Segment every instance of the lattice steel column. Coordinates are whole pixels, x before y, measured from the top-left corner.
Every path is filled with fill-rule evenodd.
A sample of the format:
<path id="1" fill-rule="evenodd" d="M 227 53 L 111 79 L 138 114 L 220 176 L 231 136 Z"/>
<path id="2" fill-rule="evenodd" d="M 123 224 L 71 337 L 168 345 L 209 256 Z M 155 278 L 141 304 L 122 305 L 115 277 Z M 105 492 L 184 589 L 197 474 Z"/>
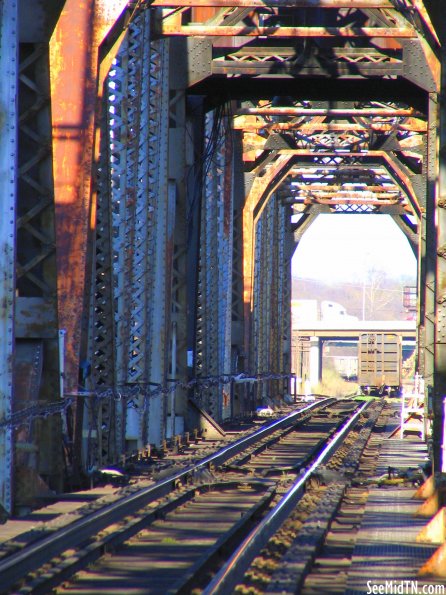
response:
<path id="1" fill-rule="evenodd" d="M 277 301 L 276 272 L 274 268 L 276 263 L 274 258 L 275 248 L 275 197 L 271 197 L 256 225 L 255 242 L 254 289 L 253 327 L 254 331 L 254 373 L 261 375 L 271 372 L 276 354 L 274 348 L 273 332 L 275 307 Z M 259 384 L 257 392 L 257 398 L 259 402 L 263 399 L 271 397 L 271 383 L 265 381 Z"/>
<path id="2" fill-rule="evenodd" d="M 41 406 L 60 401 L 62 385 L 58 359 L 63 360 L 59 342 L 59 325 L 57 307 L 57 285 L 54 190 L 51 148 L 48 141 L 51 137 L 51 116 L 49 58 L 48 42 L 39 32 L 30 27 L 21 33 L 27 42 L 20 42 L 18 102 L 19 108 L 17 202 L 18 214 L 17 220 L 16 285 L 16 336 L 14 412 L 32 406 L 37 400 Z M 64 467 L 61 448 L 62 430 L 60 417 L 52 415 L 46 419 L 30 420 L 28 427 L 17 428 L 17 443 L 33 444 L 27 453 L 19 449 L 15 457 L 15 498 L 18 504 L 27 505 L 34 497 L 38 475 L 56 492 L 63 488 Z M 71 466 L 72 436 L 66 435 L 67 466 Z"/>
<path id="3" fill-rule="evenodd" d="M 269 304 L 268 313 L 269 322 L 268 326 L 269 340 L 269 361 L 268 372 L 273 374 L 281 372 L 283 357 L 282 332 L 283 316 L 282 300 L 283 294 L 283 240 L 285 228 L 283 215 L 283 211 L 278 202 L 275 195 L 270 200 L 270 207 L 272 211 L 271 222 L 271 237 L 270 248 L 266 256 L 270 262 L 269 266 L 271 269 L 271 285 L 268 291 L 269 295 Z M 269 383 L 270 396 L 274 399 L 278 398 L 279 388 L 279 380 L 271 379 Z"/>
<path id="4" fill-rule="evenodd" d="M 435 322 L 436 263 L 435 254 L 436 250 L 435 203 L 436 186 L 438 177 L 437 132 L 439 113 L 438 98 L 437 94 L 429 94 L 428 113 L 428 131 L 425 161 L 427 184 L 425 206 L 425 210 L 421 215 L 420 223 L 419 268 L 418 272 L 420 289 L 419 312 L 418 349 L 419 357 L 419 372 L 425 379 L 425 386 L 432 390 L 434 386 Z"/>
<path id="5" fill-rule="evenodd" d="M 148 157 L 149 199 L 151 204 L 155 205 L 155 221 L 156 229 L 155 244 L 156 248 L 154 272 L 154 280 L 151 297 L 155 306 L 152 310 L 152 318 L 151 322 L 152 334 L 150 346 L 150 381 L 165 386 L 168 370 L 171 303 L 173 242 L 175 215 L 175 195 L 173 191 L 169 192 L 168 183 L 168 114 L 169 102 L 168 72 L 169 48 L 167 40 L 153 41 L 150 46 L 149 133 L 149 153 Z M 164 394 L 159 394 L 149 400 L 149 418 L 148 431 L 149 441 L 157 443 L 164 438 L 167 412 L 167 402 Z"/>
<path id="6" fill-rule="evenodd" d="M 236 374 L 245 371 L 248 358 L 244 346 L 244 314 L 243 291 L 243 207 L 245 200 L 245 190 L 242 151 L 242 138 L 235 130 L 234 137 L 234 211 L 233 234 L 233 256 L 232 279 L 232 373 Z M 233 405 L 233 415 L 237 416 L 251 410 L 249 399 L 249 384 L 234 384 Z"/>
<path id="7" fill-rule="evenodd" d="M 263 373 L 267 368 L 265 344 L 265 326 L 264 321 L 266 310 L 264 305 L 265 297 L 263 286 L 263 281 L 266 276 L 266 271 L 263 270 L 262 263 L 263 252 L 262 247 L 266 244 L 264 227 L 267 225 L 265 221 L 267 209 L 266 208 L 257 223 L 255 229 L 254 256 L 253 306 L 252 317 L 252 339 L 250 359 L 255 374 Z M 266 395 L 266 391 L 263 383 L 256 384 L 256 399 L 260 402 Z"/>
<path id="8" fill-rule="evenodd" d="M 187 237 L 188 229 L 187 220 L 186 155 L 192 156 L 194 151 L 186 152 L 186 143 L 192 143 L 186 132 L 186 106 L 185 93 L 182 87 L 182 81 L 178 81 L 174 76 L 183 71 L 179 68 L 178 61 L 170 53 L 170 76 L 171 86 L 169 108 L 169 191 L 172 195 L 175 220 L 174 239 L 172 249 L 172 295 L 170 360 L 169 379 L 188 383 L 187 352 L 187 254 L 188 246 Z M 178 386 L 168 395 L 169 405 L 169 412 L 167 428 L 167 437 L 181 432 L 181 425 L 177 426 L 176 417 L 185 419 L 187 415 L 187 390 Z M 169 382 L 170 387 L 174 386 Z"/>
<path id="9" fill-rule="evenodd" d="M 113 243 L 111 201 L 111 157 L 110 153 L 111 143 L 109 125 L 110 114 L 109 87 L 110 78 L 106 80 L 104 87 L 100 135 L 99 160 L 96 179 L 97 185 L 96 232 L 94 240 L 94 256 L 92 264 L 89 335 L 88 340 L 89 349 L 88 356 L 91 367 L 92 388 L 114 387 L 116 383 L 115 367 L 116 331 L 115 325 L 113 281 Z M 87 441 L 84 454 L 90 460 L 84 460 L 84 465 L 88 467 L 116 461 L 119 454 L 125 451 L 124 436 L 125 413 L 126 409 L 124 400 L 119 398 L 119 390 L 114 397 L 99 401 L 86 397 L 86 413 L 87 417 L 84 437 Z M 87 361 L 85 365 L 83 382 L 87 388 L 89 370 Z"/>
<path id="10" fill-rule="evenodd" d="M 286 338 L 290 334 L 291 320 L 290 303 L 291 281 L 291 268 L 290 257 L 293 251 L 290 245 L 292 241 L 291 231 L 287 227 L 286 219 L 289 215 L 289 207 L 283 206 L 274 193 L 268 200 L 263 212 L 256 225 L 255 242 L 253 333 L 254 340 L 253 349 L 254 373 L 267 376 L 290 373 L 289 349 Z M 281 397 L 286 390 L 283 380 L 270 378 L 260 383 L 257 394 L 258 399 Z M 288 349 L 287 357 L 284 355 Z"/>
<path id="11" fill-rule="evenodd" d="M 292 300 L 292 269 L 291 264 L 295 249 L 292 225 L 291 220 L 292 210 L 290 205 L 283 205 L 285 224 L 284 231 L 285 235 L 284 240 L 284 261 L 283 266 L 284 270 L 283 291 L 283 296 L 282 300 L 283 308 L 283 334 L 284 344 L 283 355 L 284 359 L 283 364 L 283 371 L 286 375 L 291 373 L 292 341 L 291 298 Z M 290 384 L 288 381 L 287 387 L 290 391 Z"/>
<path id="12" fill-rule="evenodd" d="M 213 377 L 214 379 L 231 372 L 231 324 L 233 225 L 232 139 L 229 120 L 219 112 L 214 111 L 206 116 L 205 133 L 207 147 L 205 161 L 200 241 L 200 253 L 197 314 L 197 360 L 196 371 L 198 377 Z M 202 389 L 199 396 L 202 404 L 217 422 L 230 416 L 230 383 L 219 384 Z"/>
<path id="13" fill-rule="evenodd" d="M 0 343 L 0 424 L 5 423 L 11 414 L 13 394 L 12 390 L 14 339 L 15 251 L 16 200 L 17 150 L 17 128 L 18 122 L 17 101 L 18 53 L 18 16 L 17 1 L 9 0 L 0 6 L 0 106 L 3 122 L 0 129 L 0 236 L 2 243 L 0 254 L 1 281 L 0 286 L 0 335 L 2 339 Z M 12 428 L 6 424 L 0 426 L 0 504 L 9 514 L 12 510 Z"/>
<path id="14" fill-rule="evenodd" d="M 92 323 L 92 342 L 96 347 L 93 358 L 93 383 L 96 388 L 107 387 L 113 390 L 97 403 L 85 433 L 107 426 L 98 441 L 101 451 L 91 455 L 90 465 L 110 459 L 124 450 L 124 433 L 128 448 L 140 448 L 148 443 L 159 444 L 164 437 L 166 417 L 165 393 L 170 325 L 173 226 L 175 213 L 175 198 L 168 191 L 167 177 L 168 119 L 168 42 L 150 40 L 150 11 L 142 11 L 131 23 L 106 82 L 106 104 L 99 180 L 94 299 Z M 109 452 L 103 452 L 106 444 L 111 445 Z"/>

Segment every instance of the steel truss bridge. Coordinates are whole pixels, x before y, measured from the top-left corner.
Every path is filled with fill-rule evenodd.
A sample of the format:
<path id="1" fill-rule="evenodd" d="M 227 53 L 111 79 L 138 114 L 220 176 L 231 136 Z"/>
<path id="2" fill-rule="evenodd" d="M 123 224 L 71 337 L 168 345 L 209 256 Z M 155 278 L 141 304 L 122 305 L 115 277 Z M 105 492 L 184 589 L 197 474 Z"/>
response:
<path id="1" fill-rule="evenodd" d="M 419 261 L 418 366 L 433 396 L 434 467 L 442 470 L 443 398 L 446 390 L 446 175 L 444 82 L 446 22 L 434 0 L 7 0 L 0 7 L 0 271 L 0 505 L 9 512 L 34 496 L 42 482 L 56 491 L 77 484 L 91 469 L 115 463 L 125 451 L 159 443 L 176 431 L 176 418 L 193 428 L 192 401 L 218 422 L 251 412 L 260 398 L 284 395 L 290 370 L 290 260 L 303 233 L 320 213 L 356 212 L 389 214 L 405 233 Z"/>

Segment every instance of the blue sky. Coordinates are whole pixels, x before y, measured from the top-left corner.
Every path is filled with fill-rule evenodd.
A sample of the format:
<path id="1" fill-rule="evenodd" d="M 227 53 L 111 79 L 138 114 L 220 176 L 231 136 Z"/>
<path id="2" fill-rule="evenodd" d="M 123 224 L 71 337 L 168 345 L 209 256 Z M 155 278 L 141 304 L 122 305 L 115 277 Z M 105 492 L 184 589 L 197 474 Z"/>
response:
<path id="1" fill-rule="evenodd" d="M 318 216 L 315 221 L 304 234 L 292 260 L 292 273 L 294 277 L 318 279 L 332 283 L 337 280 L 352 281 L 363 278 L 364 270 L 376 269 L 384 271 L 388 277 L 396 278 L 405 277 L 412 277 L 415 283 L 417 268 L 416 259 L 405 236 L 389 215 L 385 215 L 327 214 Z"/>

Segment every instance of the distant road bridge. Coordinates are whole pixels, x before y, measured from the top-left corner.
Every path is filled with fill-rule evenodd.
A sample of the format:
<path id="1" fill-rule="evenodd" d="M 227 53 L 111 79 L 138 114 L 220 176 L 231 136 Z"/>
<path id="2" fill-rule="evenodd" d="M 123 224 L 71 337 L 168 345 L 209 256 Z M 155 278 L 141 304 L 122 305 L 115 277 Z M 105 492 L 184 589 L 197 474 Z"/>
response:
<path id="1" fill-rule="evenodd" d="M 416 321 L 373 321 L 351 320 L 338 320 L 328 321 L 324 321 L 312 321 L 299 323 L 293 327 L 293 335 L 301 337 L 336 338 L 352 338 L 357 339 L 362 333 L 369 332 L 388 332 L 400 334 L 404 338 L 416 338 Z"/>
<path id="2" fill-rule="evenodd" d="M 401 336 L 403 340 L 416 339 L 416 321 L 381 321 L 341 320 L 332 320 L 300 322 L 292 328 L 292 368 L 301 379 L 307 378 L 313 387 L 322 379 L 322 344 L 327 340 L 358 340 L 362 333 L 382 332 L 395 333 Z"/>

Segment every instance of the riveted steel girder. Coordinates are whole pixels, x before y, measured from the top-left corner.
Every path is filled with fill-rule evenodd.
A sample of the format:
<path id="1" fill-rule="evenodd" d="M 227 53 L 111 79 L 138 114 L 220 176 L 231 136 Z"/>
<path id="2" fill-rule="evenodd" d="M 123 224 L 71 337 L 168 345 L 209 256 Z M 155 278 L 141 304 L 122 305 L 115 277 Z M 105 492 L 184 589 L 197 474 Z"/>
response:
<path id="1" fill-rule="evenodd" d="M 261 215 L 267 199 L 287 174 L 287 170 L 291 167 L 291 156 L 287 155 L 279 155 L 270 167 L 266 169 L 264 175 L 255 178 L 253 184 L 247 197 L 243 211 L 243 263 L 244 297 L 245 323 L 244 329 L 245 339 L 245 352 L 249 355 L 251 341 L 252 327 L 253 295 L 254 273 L 254 261 L 256 245 L 255 236 L 255 229 L 256 223 Z"/>
<path id="2" fill-rule="evenodd" d="M 0 506 L 10 514 L 12 511 L 12 466 L 13 460 L 12 427 L 7 423 L 12 411 L 13 389 L 14 321 L 15 269 L 15 243 L 16 237 L 15 222 L 16 212 L 17 122 L 18 118 L 17 93 L 18 65 L 18 6 L 15 0 L 1 4 L 0 9 L 0 108 L 2 123 L 0 130 L 0 235 L 2 248 L 0 252 L 0 266 L 2 281 L 0 285 L 0 334 L 2 338 L 0 344 Z"/>
<path id="3" fill-rule="evenodd" d="M 265 375 L 265 380 L 258 385 L 257 398 L 259 403 L 266 399 L 275 399 L 284 394 L 284 386 L 276 379 L 267 377 L 271 375 L 289 373 L 290 364 L 284 353 L 287 349 L 283 339 L 286 335 L 285 324 L 289 322 L 290 298 L 289 275 L 290 259 L 286 258 L 287 242 L 287 227 L 285 219 L 290 210 L 281 204 L 273 193 L 256 224 L 254 271 L 252 357 L 254 374 Z"/>
<path id="4" fill-rule="evenodd" d="M 50 41 L 50 60 L 53 136 L 53 165 L 56 211 L 56 227 L 58 282 L 58 300 L 60 327 L 66 330 L 66 350 L 65 387 L 68 392 L 77 392 L 82 321 L 84 306 L 85 268 L 91 211 L 91 178 L 94 134 L 94 118 L 97 105 L 98 83 L 98 48 L 126 4 L 126 0 L 115 0 L 111 2 L 90 0 L 80 3 L 76 0 L 67 0 Z"/>
<path id="5" fill-rule="evenodd" d="M 94 416 L 88 416 L 85 434 L 98 436 L 98 440 L 86 445 L 90 465 L 110 463 L 129 446 L 141 448 L 147 444 L 159 444 L 165 436 L 166 402 L 164 390 L 168 375 L 173 247 L 173 231 L 175 219 L 175 193 L 168 188 L 168 47 L 166 41 L 152 41 L 150 33 L 150 13 L 146 10 L 131 21 L 105 84 L 101 151 L 96 240 L 96 254 L 90 332 L 90 354 L 93 371 L 93 389 L 106 392 L 93 405 L 97 408 Z"/>
<path id="6" fill-rule="evenodd" d="M 169 24 L 163 21 L 158 33 L 165 36 L 179 35 L 184 36 L 217 36 L 230 37 L 243 36 L 252 37 L 299 38 L 349 38 L 354 39 L 365 38 L 413 39 L 417 37 L 416 32 L 408 27 L 391 28 L 377 27 L 349 28 L 325 27 L 268 27 L 209 25 L 183 25 Z"/>
<path id="7" fill-rule="evenodd" d="M 291 0 L 152 0 L 150 6 L 167 7 L 180 6 L 189 7 L 263 7 L 267 6 L 271 7 L 306 8 L 330 8 L 334 9 L 345 8 L 355 8 L 359 9 L 364 8 L 373 9 L 392 8 L 393 6 L 390 0 Z"/>
<path id="8" fill-rule="evenodd" d="M 231 331 L 233 229 L 233 160 L 230 122 L 227 117 L 214 111 L 206 115 L 205 132 L 207 161 L 204 172 L 202 210 L 200 238 L 200 254 L 198 292 L 196 354 L 197 352 L 196 371 L 197 377 L 204 379 L 208 377 L 214 381 L 220 377 L 231 373 Z M 218 382 L 215 386 L 201 389 L 199 397 L 201 404 L 217 422 L 231 416 L 230 388 L 229 383 Z"/>
<path id="9" fill-rule="evenodd" d="M 438 96 L 439 124 L 437 129 L 438 137 L 438 169 L 435 216 L 436 228 L 436 267 L 435 290 L 435 365 L 433 407 L 434 418 L 433 425 L 434 467 L 435 471 L 446 473 L 446 445 L 444 441 L 444 426 L 446 422 L 444 410 L 444 402 L 446 391 L 446 160 L 445 156 L 446 138 L 446 105 L 443 97 Z M 442 52 L 442 87 L 444 90 L 446 83 L 446 53 L 443 47 Z"/>

